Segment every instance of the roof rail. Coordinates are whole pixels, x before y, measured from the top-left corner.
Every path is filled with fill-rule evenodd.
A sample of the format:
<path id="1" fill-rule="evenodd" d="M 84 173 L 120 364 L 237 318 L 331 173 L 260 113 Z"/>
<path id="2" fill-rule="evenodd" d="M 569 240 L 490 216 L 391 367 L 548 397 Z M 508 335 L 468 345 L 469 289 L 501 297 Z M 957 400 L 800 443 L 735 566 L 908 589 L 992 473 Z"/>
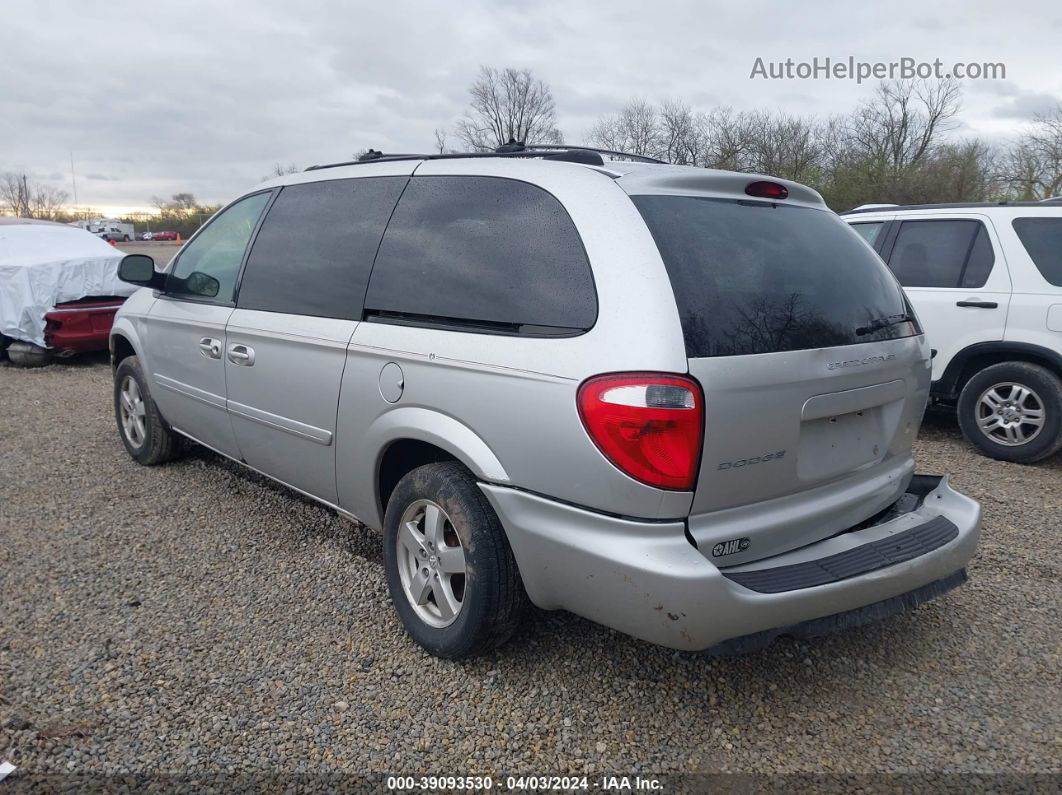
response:
<path id="1" fill-rule="evenodd" d="M 660 160 L 642 155 L 612 150 L 581 146 L 573 146 L 558 144 L 527 144 L 510 139 L 508 143 L 502 145 L 493 151 L 484 152 L 420 154 L 408 153 L 384 153 L 378 150 L 369 149 L 355 160 L 308 166 L 305 171 L 356 165 L 371 162 L 413 160 L 435 160 L 498 157 L 537 158 L 551 160 L 560 160 L 598 166 L 603 166 L 605 162 L 604 154 L 612 158 L 624 158 L 631 161 L 658 164 L 665 164 Z"/>
<path id="2" fill-rule="evenodd" d="M 1043 205 L 1044 201 L 1020 201 L 998 200 L 1000 201 L 935 203 L 904 205 L 893 205 L 884 207 L 867 205 L 838 213 L 841 215 L 856 215 L 864 213 L 887 212 L 892 211 L 896 212 L 910 210 L 970 210 L 980 208 L 1003 207 L 1034 207 Z"/>

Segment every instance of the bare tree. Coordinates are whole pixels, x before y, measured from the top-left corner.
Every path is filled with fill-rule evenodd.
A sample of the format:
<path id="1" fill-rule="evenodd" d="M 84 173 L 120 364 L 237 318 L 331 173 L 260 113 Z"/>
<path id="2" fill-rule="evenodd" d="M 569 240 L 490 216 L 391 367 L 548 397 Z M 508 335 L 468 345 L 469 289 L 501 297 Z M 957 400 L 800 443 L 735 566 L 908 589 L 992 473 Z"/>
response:
<path id="1" fill-rule="evenodd" d="M 1032 129 L 1017 140 L 1002 156 L 1001 179 L 1020 199 L 1037 200 L 1062 195 L 1062 103 L 1055 110 L 1048 114 L 1037 116 Z"/>
<path id="2" fill-rule="evenodd" d="M 30 196 L 28 187 L 26 183 L 26 176 L 8 172 L 0 176 L 0 199 L 3 203 L 4 209 L 9 210 L 15 217 L 31 217 Z"/>
<path id="3" fill-rule="evenodd" d="M 270 174 L 270 178 L 275 177 L 279 177 L 291 174 L 299 173 L 300 170 L 298 166 L 294 164 L 283 165 L 279 162 L 275 162 L 272 170 Z"/>
<path id="4" fill-rule="evenodd" d="M 452 151 L 448 145 L 448 134 L 445 128 L 436 128 L 434 131 L 434 150 L 439 154 L 445 154 Z"/>
<path id="5" fill-rule="evenodd" d="M 743 126 L 750 140 L 747 163 L 749 170 L 803 182 L 808 182 L 818 178 L 822 174 L 825 157 L 825 147 L 821 125 L 813 119 L 765 111 L 759 111 L 746 116 Z"/>
<path id="6" fill-rule="evenodd" d="M 38 184 L 34 189 L 32 195 L 32 217 L 40 219 L 55 220 L 60 220 L 64 213 L 64 209 L 70 195 L 64 190 Z"/>
<path id="7" fill-rule="evenodd" d="M 39 183 L 30 182 L 27 174 L 9 173 L 0 176 L 0 200 L 5 208 L 9 210 L 17 217 L 55 220 L 63 216 L 63 209 L 69 197 L 66 191 Z"/>
<path id="8" fill-rule="evenodd" d="M 457 135 L 467 147 L 476 151 L 487 151 L 513 140 L 529 143 L 562 143 L 562 136 L 556 125 L 555 101 L 549 86 L 527 69 L 520 70 L 512 68 L 498 69 L 484 66 L 470 88 L 471 102 L 466 114 L 457 124 Z"/>
<path id="9" fill-rule="evenodd" d="M 916 80 L 881 82 L 873 98 L 863 103 L 851 117 L 848 131 L 850 142 L 858 154 L 882 164 L 890 176 L 899 176 L 907 169 L 917 166 L 932 155 L 934 148 L 940 141 L 941 134 L 952 127 L 960 106 L 961 88 L 955 79 L 937 81 Z"/>
<path id="10" fill-rule="evenodd" d="M 617 114 L 601 116 L 586 136 L 591 144 L 604 148 L 636 155 L 656 157 L 660 152 L 660 135 L 656 109 L 649 103 L 641 98 L 626 103 Z"/>
<path id="11" fill-rule="evenodd" d="M 193 194 L 186 192 L 172 194 L 172 201 L 170 206 L 176 209 L 187 210 L 193 209 L 198 205 Z"/>
<path id="12" fill-rule="evenodd" d="M 679 100 L 666 100 L 660 105 L 657 127 L 657 156 L 669 163 L 680 165 L 703 165 L 708 149 L 707 123 L 704 114 L 693 112 L 689 106 Z"/>
<path id="13" fill-rule="evenodd" d="M 749 113 L 735 112 L 731 107 L 715 107 L 704 119 L 707 153 L 702 166 L 739 171 L 749 171 L 749 160 L 752 149 L 752 130 L 754 123 Z"/>

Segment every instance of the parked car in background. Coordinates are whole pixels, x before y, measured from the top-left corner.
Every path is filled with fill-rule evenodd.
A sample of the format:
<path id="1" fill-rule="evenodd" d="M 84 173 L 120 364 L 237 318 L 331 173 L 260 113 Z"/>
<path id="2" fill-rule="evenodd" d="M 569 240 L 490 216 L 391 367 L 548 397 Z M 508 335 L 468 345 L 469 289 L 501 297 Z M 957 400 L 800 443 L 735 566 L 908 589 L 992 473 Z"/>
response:
<path id="1" fill-rule="evenodd" d="M 23 366 L 44 366 L 54 355 L 67 356 L 75 353 L 105 349 L 112 321 L 117 310 L 133 290 L 117 278 L 117 266 L 122 254 L 87 231 L 68 225 L 22 219 L 0 218 L 0 346 L 12 364 Z"/>
<path id="2" fill-rule="evenodd" d="M 932 394 L 937 401 L 955 407 L 964 437 L 984 454 L 1002 460 L 1031 464 L 1062 450 L 1062 203 L 1051 200 L 1043 202 L 866 207 L 842 215 L 881 255 L 905 289 L 925 327 L 930 346 L 934 349 Z"/>
<path id="3" fill-rule="evenodd" d="M 109 242 L 126 242 L 135 239 L 135 230 L 133 224 L 113 219 L 96 218 L 98 219 L 76 221 L 72 225 L 86 230 Z"/>
<path id="4" fill-rule="evenodd" d="M 871 620 L 935 597 L 962 583 L 979 535 L 980 507 L 938 476 L 916 475 L 912 447 L 928 397 L 931 352 L 900 288 L 876 255 L 808 187 L 781 180 L 659 163 L 587 150 L 519 148 L 497 156 L 397 156 L 317 168 L 269 181 L 221 210 L 186 243 L 163 274 L 142 254 L 123 259 L 121 277 L 144 287 L 120 309 L 111 334 L 115 413 L 120 439 L 134 461 L 153 466 L 174 457 L 183 435 L 383 531 L 383 563 L 393 604 L 409 635 L 435 655 L 460 659 L 498 646 L 514 632 L 527 599 L 544 609 L 566 609 L 648 641 L 680 649 L 749 650 L 783 634 L 807 636 Z"/>
<path id="5" fill-rule="evenodd" d="M 103 240 L 110 242 L 129 242 L 131 239 L 130 233 L 125 232 L 117 227 L 107 227 L 96 232 L 96 235 Z"/>
<path id="6" fill-rule="evenodd" d="M 140 233 L 137 237 L 138 240 L 149 241 L 153 239 L 154 232 L 147 231 L 147 232 Z"/>
<path id="7" fill-rule="evenodd" d="M 179 236 L 177 232 L 173 231 L 160 231 L 153 233 L 151 240 L 156 241 L 176 241 Z"/>

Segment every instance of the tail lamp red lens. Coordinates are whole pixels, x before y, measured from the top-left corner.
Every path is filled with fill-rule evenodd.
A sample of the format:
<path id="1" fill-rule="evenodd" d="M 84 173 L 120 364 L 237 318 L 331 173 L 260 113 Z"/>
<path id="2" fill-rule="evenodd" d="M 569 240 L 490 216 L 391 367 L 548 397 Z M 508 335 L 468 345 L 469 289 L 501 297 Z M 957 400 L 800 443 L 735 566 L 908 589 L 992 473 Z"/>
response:
<path id="1" fill-rule="evenodd" d="M 682 376 L 653 373 L 619 373 L 590 378 L 580 386 L 577 399 L 581 419 L 589 435 L 606 458 L 627 475 L 657 488 L 673 490 L 692 490 L 695 484 L 703 440 L 704 410 L 702 389 L 695 380 Z"/>
<path id="2" fill-rule="evenodd" d="M 788 196 L 788 191 L 787 187 L 779 183 L 768 181 L 755 181 L 748 184 L 745 189 L 745 194 L 756 197 L 777 200 L 785 200 Z"/>

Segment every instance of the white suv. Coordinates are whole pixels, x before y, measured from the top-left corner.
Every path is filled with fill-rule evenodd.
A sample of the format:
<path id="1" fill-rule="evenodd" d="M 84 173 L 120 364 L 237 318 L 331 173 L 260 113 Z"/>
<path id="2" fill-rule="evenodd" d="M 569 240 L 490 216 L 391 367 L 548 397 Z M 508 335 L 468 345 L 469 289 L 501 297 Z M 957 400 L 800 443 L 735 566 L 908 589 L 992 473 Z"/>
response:
<path id="1" fill-rule="evenodd" d="M 916 310 L 934 353 L 932 393 L 938 401 L 957 406 L 959 423 L 966 438 L 983 453 L 997 459 L 1031 464 L 1062 449 L 1062 202 L 1050 201 L 985 204 L 944 204 L 913 206 L 871 205 L 845 213 L 843 217 L 879 253 L 902 284 Z"/>

